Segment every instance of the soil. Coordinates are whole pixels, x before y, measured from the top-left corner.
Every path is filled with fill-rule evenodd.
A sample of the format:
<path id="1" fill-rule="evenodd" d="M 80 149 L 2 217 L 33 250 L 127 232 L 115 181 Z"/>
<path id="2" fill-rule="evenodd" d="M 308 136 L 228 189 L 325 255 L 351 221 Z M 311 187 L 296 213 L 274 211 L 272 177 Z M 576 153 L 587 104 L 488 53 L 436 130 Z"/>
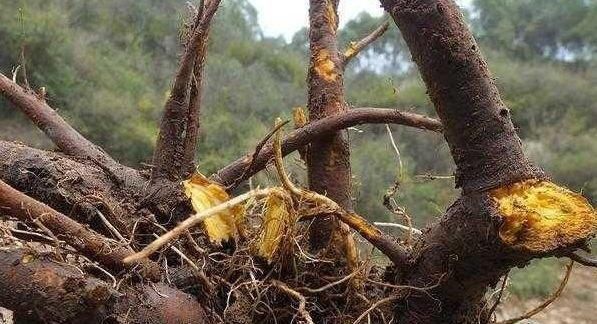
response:
<path id="1" fill-rule="evenodd" d="M 576 264 L 572 272 L 568 283 L 561 296 L 543 311 L 532 318 L 528 323 L 553 324 L 593 324 L 597 323 L 597 269 L 586 267 Z M 523 301 L 513 296 L 507 296 L 505 303 L 497 310 L 498 320 L 508 319 L 519 315 L 539 305 L 543 301 L 540 299 L 532 299 Z"/>

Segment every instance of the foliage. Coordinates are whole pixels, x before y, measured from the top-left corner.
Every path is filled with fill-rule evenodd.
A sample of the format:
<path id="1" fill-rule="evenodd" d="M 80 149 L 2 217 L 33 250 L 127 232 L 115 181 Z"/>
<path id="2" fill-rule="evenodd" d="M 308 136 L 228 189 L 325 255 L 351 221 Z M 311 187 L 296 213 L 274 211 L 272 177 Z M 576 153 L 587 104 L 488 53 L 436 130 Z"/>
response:
<path id="1" fill-rule="evenodd" d="M 591 0 L 553 0 L 549 1 L 535 0 L 475 0 L 474 5 L 477 17 L 473 24 L 479 37 L 493 47 L 502 49 L 519 58 L 530 59 L 540 57 L 570 61 L 585 60 L 593 58 L 597 43 L 597 39 L 594 32 L 595 22 L 597 15 L 597 1 Z"/>
<path id="2" fill-rule="evenodd" d="M 558 260 L 552 258 L 550 259 L 533 260 L 528 266 L 523 269 L 514 269 L 510 276 L 510 283 L 508 287 L 508 291 L 523 299 L 538 298 L 543 298 L 548 296 L 552 293 L 559 282 L 558 276 L 561 271 L 562 265 Z"/>

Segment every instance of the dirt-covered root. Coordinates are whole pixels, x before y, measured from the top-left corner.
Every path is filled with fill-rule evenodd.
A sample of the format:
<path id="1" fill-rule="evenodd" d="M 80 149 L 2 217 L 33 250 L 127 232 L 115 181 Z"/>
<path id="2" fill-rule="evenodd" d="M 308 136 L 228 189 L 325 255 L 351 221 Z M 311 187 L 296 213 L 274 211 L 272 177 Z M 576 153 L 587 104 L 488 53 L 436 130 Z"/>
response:
<path id="1" fill-rule="evenodd" d="M 104 170 L 90 162 L 76 161 L 62 154 L 36 149 L 10 142 L 0 141 L 0 177 L 9 185 L 35 199 L 45 202 L 51 207 L 60 212 L 73 218 L 78 222 L 88 224 L 97 231 L 112 235 L 101 219 L 100 213 L 124 236 L 128 238 L 132 230 L 134 220 L 129 216 L 135 213 L 135 206 L 121 202 L 126 201 L 127 196 Z"/>
<path id="2" fill-rule="evenodd" d="M 138 283 L 131 286 L 124 286 L 117 291 L 112 285 L 86 274 L 76 265 L 56 261 L 51 254 L 38 252 L 32 249 L 20 248 L 0 250 L 0 306 L 13 311 L 16 323 L 207 323 L 207 318 L 202 307 L 194 297 L 164 284 Z"/>
<path id="3" fill-rule="evenodd" d="M 41 255 L 32 250 L 22 249 L 0 251 L 0 306 L 13 310 L 17 323 L 51 322 L 60 323 L 70 322 L 77 323 L 100 321 L 105 315 L 104 305 L 108 304 L 114 293 L 108 284 L 83 274 L 75 267 L 53 261 L 49 255 Z"/>
<path id="4" fill-rule="evenodd" d="M 111 323 L 139 323 L 148 324 L 171 323 L 197 324 L 210 323 L 203 308 L 194 297 L 179 290 L 162 283 L 156 284 L 139 284 L 125 290 L 125 295 L 122 297 L 113 305 L 111 314 L 107 317 L 106 322 Z"/>

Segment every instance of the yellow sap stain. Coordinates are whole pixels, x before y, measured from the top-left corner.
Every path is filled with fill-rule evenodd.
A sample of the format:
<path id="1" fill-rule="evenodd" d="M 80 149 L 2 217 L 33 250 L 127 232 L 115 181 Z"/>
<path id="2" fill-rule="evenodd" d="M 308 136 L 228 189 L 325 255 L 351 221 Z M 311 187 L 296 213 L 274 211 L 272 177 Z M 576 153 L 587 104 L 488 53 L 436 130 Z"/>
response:
<path id="1" fill-rule="evenodd" d="M 350 42 L 348 47 L 343 54 L 345 58 L 346 57 L 350 57 L 354 55 L 356 50 L 356 42 L 352 41 L 353 42 Z"/>
<path id="2" fill-rule="evenodd" d="M 490 195 L 496 203 L 497 208 L 504 222 L 499 231 L 500 237 L 504 243 L 514 247 L 528 250 L 532 252 L 546 252 L 592 236 L 597 230 L 597 213 L 584 197 L 567 189 L 548 181 L 536 180 L 526 180 L 491 190 Z"/>

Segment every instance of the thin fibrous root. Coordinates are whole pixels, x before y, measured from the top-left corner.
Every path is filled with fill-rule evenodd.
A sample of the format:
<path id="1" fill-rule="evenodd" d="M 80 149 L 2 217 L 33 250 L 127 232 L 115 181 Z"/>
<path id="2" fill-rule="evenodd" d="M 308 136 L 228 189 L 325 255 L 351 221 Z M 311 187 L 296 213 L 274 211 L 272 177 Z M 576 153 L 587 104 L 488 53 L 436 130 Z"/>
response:
<path id="1" fill-rule="evenodd" d="M 190 228 L 200 223 L 207 218 L 223 211 L 227 210 L 252 198 L 263 198 L 281 189 L 278 188 L 268 188 L 264 189 L 256 189 L 240 195 L 214 207 L 207 209 L 189 217 L 174 228 L 161 236 L 155 240 L 139 252 L 129 256 L 124 259 L 124 263 L 132 263 L 146 258 L 158 250 L 165 245 L 181 236 L 183 234 Z"/>
<path id="2" fill-rule="evenodd" d="M 552 303 L 560 296 L 566 285 L 570 276 L 573 266 L 574 262 L 572 259 L 569 264 L 566 265 L 567 269 L 565 275 L 558 288 L 551 296 L 538 306 L 524 314 L 518 317 L 513 318 L 505 321 L 498 322 L 495 324 L 513 324 L 523 320 L 528 319 L 542 311 Z"/>
<path id="3" fill-rule="evenodd" d="M 282 282 L 276 280 L 272 280 L 272 284 L 283 292 L 299 301 L 298 313 L 308 324 L 312 324 L 314 323 L 309 313 L 306 309 L 306 298 L 301 294 L 286 285 Z"/>
<path id="4" fill-rule="evenodd" d="M 400 224 L 396 223 L 380 222 L 374 222 L 374 225 L 382 227 L 394 227 L 399 229 L 403 231 L 409 231 L 416 235 L 422 235 L 422 231 L 416 228 L 407 226 Z"/>
<path id="5" fill-rule="evenodd" d="M 353 323 L 353 324 L 357 324 L 361 322 L 367 315 L 378 307 L 386 303 L 387 303 L 391 302 L 400 298 L 398 295 L 394 295 L 379 300 L 376 302 L 358 317 Z"/>

